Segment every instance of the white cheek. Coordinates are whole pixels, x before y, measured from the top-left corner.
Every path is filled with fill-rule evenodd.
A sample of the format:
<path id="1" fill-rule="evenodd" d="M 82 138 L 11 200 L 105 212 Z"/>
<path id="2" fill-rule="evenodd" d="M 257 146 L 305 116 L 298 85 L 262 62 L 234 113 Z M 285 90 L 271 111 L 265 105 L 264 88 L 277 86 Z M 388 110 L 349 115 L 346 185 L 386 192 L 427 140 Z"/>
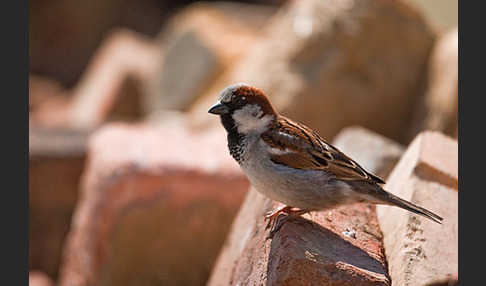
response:
<path id="1" fill-rule="evenodd" d="M 266 115 L 261 118 L 257 117 L 262 114 L 259 107 L 255 105 L 251 105 L 245 108 L 238 110 L 233 113 L 233 119 L 234 119 L 239 133 L 246 134 L 253 132 L 260 133 L 264 131 L 267 126 L 274 117 L 271 115 Z"/>

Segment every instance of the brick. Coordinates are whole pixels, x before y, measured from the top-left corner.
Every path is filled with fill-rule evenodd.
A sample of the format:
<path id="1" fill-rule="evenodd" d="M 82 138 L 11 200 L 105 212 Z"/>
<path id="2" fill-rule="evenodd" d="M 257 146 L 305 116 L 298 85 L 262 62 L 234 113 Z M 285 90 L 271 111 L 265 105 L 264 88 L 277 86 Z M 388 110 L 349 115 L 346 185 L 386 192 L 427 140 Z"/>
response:
<path id="1" fill-rule="evenodd" d="M 301 218 L 287 221 L 271 240 L 264 241 L 269 232 L 265 231 L 264 214 L 278 205 L 251 188 L 233 224 L 232 228 L 211 275 L 208 286 L 228 285 L 390 285 L 383 248 L 381 232 L 379 228 L 374 206 L 366 204 L 354 204 L 330 210 L 306 214 Z M 350 155 L 359 155 L 367 169 L 385 178 L 390 169 L 399 158 L 403 150 L 400 145 L 375 133 L 360 127 L 353 127 L 344 130 L 337 137 L 333 144 Z"/>
<path id="2" fill-rule="evenodd" d="M 111 32 L 101 45 L 91 60 L 89 65 L 80 80 L 72 91 L 72 98 L 66 120 L 67 125 L 74 128 L 93 128 L 108 120 L 129 120 L 140 119 L 142 114 L 141 101 L 142 93 L 146 84 L 154 74 L 161 52 L 158 46 L 150 40 L 139 34 L 128 30 L 121 29 Z"/>
<path id="3" fill-rule="evenodd" d="M 457 168 L 458 157 L 456 141 L 437 132 L 423 132 L 414 139 L 390 175 L 385 188 L 392 193 L 426 208 L 445 218 L 441 225 L 395 207 L 383 206 L 377 206 L 377 212 L 380 224 L 384 237 L 384 242 L 390 275 L 394 285 L 427 285 L 446 280 L 454 280 L 458 272 L 458 206 L 457 181 L 458 177 Z"/>
<path id="4" fill-rule="evenodd" d="M 64 252 L 59 285 L 91 285 L 95 282 L 106 285 L 183 285 L 194 284 L 201 285 L 205 283 L 212 265 L 221 247 L 232 220 L 241 203 L 248 188 L 248 181 L 228 153 L 223 129 L 200 131 L 190 129 L 180 120 L 169 120 L 160 124 L 110 124 L 97 131 L 91 138 L 88 146 L 88 162 L 81 185 L 81 197 L 75 212 Z"/>
<path id="5" fill-rule="evenodd" d="M 167 47 L 155 81 L 152 85 L 152 88 L 146 99 L 145 107 L 148 113 L 156 112 L 162 110 L 183 110 L 193 102 L 198 96 L 202 88 L 210 82 L 222 69 L 219 56 L 204 41 L 198 33 L 196 29 L 191 29 L 182 33 L 170 43 Z M 181 78 L 185 80 L 176 80 Z"/>
<path id="6" fill-rule="evenodd" d="M 415 109 L 415 102 L 422 94 L 422 80 L 425 76 L 427 63 L 436 35 L 418 11 L 402 1 L 342 1 L 334 2 L 313 0 L 309 1 L 288 1 L 270 21 L 263 31 L 266 36 L 252 47 L 245 58 L 237 63 L 234 68 L 224 75 L 202 95 L 200 100 L 191 108 L 191 113 L 203 113 L 215 102 L 218 92 L 227 85 L 237 82 L 245 82 L 265 91 L 278 111 L 317 130 L 324 138 L 331 140 L 345 126 L 360 125 L 399 142 L 405 142 L 406 133 Z M 208 124 L 219 123 L 215 118 L 207 118 Z"/>
<path id="7" fill-rule="evenodd" d="M 63 243 L 68 232 L 72 216 L 78 197 L 78 189 L 81 175 L 84 169 L 86 154 L 86 142 L 90 132 L 83 132 L 70 130 L 46 129 L 30 126 L 29 131 L 29 269 L 37 269 L 43 271 L 53 278 L 57 277 Z"/>
<path id="8" fill-rule="evenodd" d="M 315 212 L 297 219 L 287 221 L 275 235 L 273 239 L 265 241 L 269 231 L 265 230 L 264 214 L 279 205 L 251 189 L 232 227 L 231 233 L 227 240 L 207 285 L 324 285 L 390 285 L 385 264 L 385 259 L 380 239 L 381 235 L 373 208 L 367 205 L 359 204 L 324 212 Z M 347 237 L 346 233 L 354 233 Z"/>
<path id="9" fill-rule="evenodd" d="M 173 16 L 158 36 L 157 41 L 164 50 L 163 55 L 157 70 L 157 74 L 151 83 L 144 98 L 144 111 L 149 114 L 169 110 L 187 110 L 198 98 L 221 74 L 230 69 L 247 54 L 252 45 L 262 37 L 260 30 L 262 25 L 277 10 L 271 6 L 237 3 L 210 3 L 201 2 L 190 5 Z"/>
<path id="10" fill-rule="evenodd" d="M 142 118 L 142 95 L 155 72 L 161 53 L 160 47 L 152 41 L 141 35 L 132 31 L 124 29 L 118 29 L 113 31 L 108 35 L 89 62 L 88 66 L 75 86 L 68 90 L 64 90 L 65 97 L 58 97 L 43 105 L 32 114 L 32 123 L 38 126 L 52 128 L 66 128 L 83 130 L 95 128 L 108 121 L 134 121 Z"/>

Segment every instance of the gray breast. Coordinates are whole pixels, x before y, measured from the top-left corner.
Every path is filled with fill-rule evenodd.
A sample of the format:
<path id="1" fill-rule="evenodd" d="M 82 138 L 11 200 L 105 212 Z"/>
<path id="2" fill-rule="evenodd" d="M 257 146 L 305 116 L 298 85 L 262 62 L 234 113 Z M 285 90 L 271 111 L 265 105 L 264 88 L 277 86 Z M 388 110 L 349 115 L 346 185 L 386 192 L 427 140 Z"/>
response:
<path id="1" fill-rule="evenodd" d="M 241 166 L 247 175 L 252 185 L 261 193 L 272 199 L 295 207 L 304 208 L 317 208 L 317 205 L 322 204 L 318 202 L 327 199 L 325 186 L 328 185 L 329 177 L 325 172 L 312 170 L 303 170 L 291 168 L 273 163 L 269 157 L 267 147 L 260 139 L 247 147 L 252 152 L 247 152 L 246 158 Z"/>

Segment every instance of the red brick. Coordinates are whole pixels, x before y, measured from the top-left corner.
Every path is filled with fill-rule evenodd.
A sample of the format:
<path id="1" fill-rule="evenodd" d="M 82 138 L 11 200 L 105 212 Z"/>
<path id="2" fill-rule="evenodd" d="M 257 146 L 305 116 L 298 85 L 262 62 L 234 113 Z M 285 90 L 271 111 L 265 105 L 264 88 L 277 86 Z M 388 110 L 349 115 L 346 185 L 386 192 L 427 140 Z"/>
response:
<path id="1" fill-rule="evenodd" d="M 53 128 L 92 129 L 107 121 L 114 121 L 118 120 L 129 121 L 140 119 L 142 115 L 142 95 L 148 83 L 155 75 L 155 71 L 159 64 L 161 51 L 157 44 L 141 35 L 129 30 L 119 29 L 111 32 L 101 45 L 94 55 L 79 81 L 72 89 L 64 91 L 65 97 L 58 97 L 47 104 L 42 105 L 32 116 L 32 122 L 37 125 Z"/>
<path id="2" fill-rule="evenodd" d="M 204 284 L 236 212 L 248 188 L 248 181 L 228 153 L 223 130 L 199 132 L 185 128 L 183 124 L 171 122 L 155 126 L 143 124 L 136 125 L 112 124 L 99 130 L 89 141 L 88 165 L 83 177 L 80 201 L 76 209 L 64 254 L 59 285 L 92 285 L 96 282 L 111 285 L 143 285 L 176 284 L 180 285 L 195 284 Z"/>
<path id="3" fill-rule="evenodd" d="M 77 128 L 88 128 L 95 127 L 111 118 L 137 119 L 141 117 L 141 96 L 144 86 L 154 74 L 159 61 L 161 50 L 155 43 L 137 33 L 127 30 L 114 30 L 105 40 L 97 51 L 83 75 L 72 92 L 73 93 L 67 120 L 68 125 Z"/>
<path id="4" fill-rule="evenodd" d="M 395 207 L 383 206 L 378 206 L 377 211 L 381 229 L 384 235 L 384 241 L 391 279 L 397 285 L 427 285 L 450 279 L 458 274 L 458 204 L 457 183 L 458 175 L 457 171 L 458 157 L 456 141 L 437 132 L 424 132 L 417 136 L 411 144 L 391 174 L 385 189 L 405 199 L 409 200 L 434 212 L 444 218 L 443 224 L 438 224 Z"/>
<path id="5" fill-rule="evenodd" d="M 298 219 L 287 221 L 275 235 L 273 239 L 265 241 L 269 231 L 265 230 L 264 214 L 278 205 L 261 195 L 256 190 L 250 190 L 246 200 L 232 227 L 232 231 L 219 258 L 208 285 L 260 285 L 268 283 L 270 285 L 390 285 L 385 264 L 385 259 L 381 242 L 381 236 L 373 206 L 357 204 L 324 212 L 315 212 Z M 346 236 L 346 232 L 351 232 L 355 235 Z"/>

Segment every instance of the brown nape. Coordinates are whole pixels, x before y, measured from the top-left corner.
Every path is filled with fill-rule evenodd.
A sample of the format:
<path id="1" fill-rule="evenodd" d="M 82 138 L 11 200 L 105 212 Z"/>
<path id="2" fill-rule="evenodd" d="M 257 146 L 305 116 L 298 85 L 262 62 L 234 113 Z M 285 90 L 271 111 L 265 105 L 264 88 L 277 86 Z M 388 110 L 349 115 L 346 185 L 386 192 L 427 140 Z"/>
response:
<path id="1" fill-rule="evenodd" d="M 262 111 L 266 114 L 276 114 L 276 112 L 272 106 L 268 98 L 264 93 L 263 91 L 257 88 L 249 86 L 242 86 L 235 91 L 238 95 L 246 97 L 248 103 L 253 103 L 258 104 L 261 108 Z"/>

